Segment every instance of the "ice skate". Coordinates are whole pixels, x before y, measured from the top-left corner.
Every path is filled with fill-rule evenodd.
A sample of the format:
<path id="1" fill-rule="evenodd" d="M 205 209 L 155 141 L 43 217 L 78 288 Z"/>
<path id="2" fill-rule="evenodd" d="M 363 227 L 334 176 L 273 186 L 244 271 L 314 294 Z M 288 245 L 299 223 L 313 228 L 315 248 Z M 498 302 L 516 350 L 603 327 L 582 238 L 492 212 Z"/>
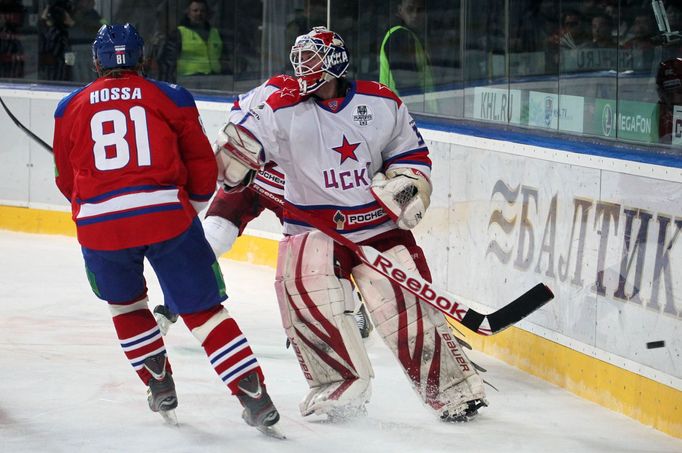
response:
<path id="1" fill-rule="evenodd" d="M 271 437 L 282 439 L 287 438 L 274 426 L 279 420 L 280 416 L 271 399 L 267 392 L 261 385 L 257 373 L 252 373 L 241 379 L 238 385 L 240 391 L 237 396 L 244 409 L 242 413 L 242 417 L 247 424 L 256 428 L 263 433 Z"/>
<path id="2" fill-rule="evenodd" d="M 488 406 L 487 401 L 481 399 L 477 399 L 465 403 L 452 410 L 447 409 L 441 413 L 440 419 L 444 422 L 451 423 L 456 423 L 467 422 L 475 418 L 478 414 L 478 409 Z"/>
<path id="3" fill-rule="evenodd" d="M 360 307 L 354 315 L 356 322 L 362 338 L 367 339 L 374 328 L 370 320 L 369 316 L 367 312 L 364 304 L 360 304 Z"/>
<path id="4" fill-rule="evenodd" d="M 177 407 L 178 403 L 174 382 L 171 374 L 166 372 L 166 357 L 164 353 L 160 353 L 145 359 L 144 366 L 150 373 L 152 377 L 148 382 L 148 389 L 147 394 L 149 407 L 154 412 L 158 412 L 168 424 L 174 425 L 178 424 L 174 409 Z"/>
<path id="5" fill-rule="evenodd" d="M 153 313 L 156 320 L 162 335 L 166 335 L 171 325 L 175 323 L 178 319 L 178 315 L 172 312 L 164 305 L 158 305 L 154 308 Z"/>
<path id="6" fill-rule="evenodd" d="M 367 411 L 365 405 L 369 402 L 371 395 L 371 389 L 369 380 L 356 379 L 351 381 L 341 381 L 311 389 L 309 393 L 299 406 L 303 416 L 307 416 L 312 414 L 319 415 L 326 415 L 329 422 L 336 423 L 341 423 L 357 417 L 367 416 Z M 345 389 L 341 397 L 334 398 L 331 396 L 339 391 L 339 387 Z"/>

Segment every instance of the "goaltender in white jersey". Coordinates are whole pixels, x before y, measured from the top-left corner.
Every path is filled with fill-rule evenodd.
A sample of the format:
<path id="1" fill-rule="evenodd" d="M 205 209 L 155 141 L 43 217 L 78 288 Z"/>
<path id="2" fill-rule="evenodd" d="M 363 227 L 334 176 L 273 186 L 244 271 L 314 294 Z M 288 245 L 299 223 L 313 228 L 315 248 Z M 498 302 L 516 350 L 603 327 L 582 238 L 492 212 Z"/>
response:
<path id="1" fill-rule="evenodd" d="M 315 27 L 310 33 L 298 37 L 291 51 L 291 59 L 300 89 L 283 88 L 268 98 L 267 102 L 251 109 L 240 121 L 226 125 L 217 138 L 223 149 L 218 155 L 225 183 L 231 187 L 249 181 L 265 162 L 275 161 L 286 174 L 285 199 L 355 242 L 370 246 L 392 257 L 398 264 L 430 281 L 431 276 L 422 251 L 409 230 L 418 224 L 429 204 L 431 188 L 428 150 L 404 104 L 390 89 L 376 82 L 347 80 L 344 76 L 349 64 L 349 55 L 341 37 L 323 27 Z M 325 414 L 332 418 L 362 414 L 370 397 L 373 371 L 352 316 L 353 302 L 350 279 L 354 280 L 367 305 L 377 332 L 391 349 L 420 398 L 445 421 L 468 421 L 486 404 L 482 380 L 448 328 L 443 315 L 359 261 L 351 250 L 339 245 L 285 209 L 283 215 L 287 237 L 280 242 L 276 286 L 283 324 L 311 390 L 299 405 L 303 415 Z"/>
<path id="2" fill-rule="evenodd" d="M 430 162 L 427 149 L 403 103 L 386 87 L 377 82 L 349 81 L 346 97 L 323 100 L 315 97 L 302 100 L 298 92 L 285 88 L 270 97 L 267 104 L 262 104 L 242 120 L 241 124 L 259 139 L 265 152 L 265 159 L 277 162 L 285 171 L 288 180 L 298 183 L 285 185 L 285 196 L 287 200 L 323 220 L 353 241 L 358 242 L 396 228 L 395 224 L 370 191 L 372 177 L 379 172 L 403 167 L 417 170 L 427 179 L 430 175 Z M 291 235 L 300 234 L 310 229 L 305 222 L 284 212 L 285 233 Z"/>

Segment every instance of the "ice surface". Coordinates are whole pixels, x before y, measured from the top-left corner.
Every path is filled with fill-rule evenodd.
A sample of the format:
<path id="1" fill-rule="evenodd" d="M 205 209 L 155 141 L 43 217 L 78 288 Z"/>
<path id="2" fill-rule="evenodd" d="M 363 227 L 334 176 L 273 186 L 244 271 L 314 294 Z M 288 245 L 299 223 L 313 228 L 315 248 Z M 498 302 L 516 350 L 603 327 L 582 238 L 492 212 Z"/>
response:
<path id="1" fill-rule="evenodd" d="M 241 407 L 220 382 L 199 345 L 180 321 L 174 325 L 166 339 L 179 397 L 178 428 L 169 427 L 147 407 L 145 389 L 120 351 L 106 304 L 93 295 L 88 285 L 76 239 L 0 231 L 0 452 L 296 452 L 313 453 L 398 452 L 682 452 L 682 441 L 591 403 L 485 355 L 473 352 L 470 356 L 490 371 L 483 376 L 500 389 L 499 393 L 489 389 L 490 407 L 482 410 L 478 420 L 465 424 L 443 424 L 419 402 L 392 356 L 374 332 L 366 342 L 376 375 L 368 417 L 344 424 L 330 424 L 319 418 L 301 418 L 297 407 L 307 388 L 292 350 L 286 348 L 273 288 L 274 270 L 221 259 L 230 297 L 226 305 L 246 334 L 265 371 L 268 388 L 283 417 L 279 425 L 288 438 L 284 441 L 268 438 L 240 420 Z M 155 277 L 148 275 L 151 307 L 163 301 Z"/>

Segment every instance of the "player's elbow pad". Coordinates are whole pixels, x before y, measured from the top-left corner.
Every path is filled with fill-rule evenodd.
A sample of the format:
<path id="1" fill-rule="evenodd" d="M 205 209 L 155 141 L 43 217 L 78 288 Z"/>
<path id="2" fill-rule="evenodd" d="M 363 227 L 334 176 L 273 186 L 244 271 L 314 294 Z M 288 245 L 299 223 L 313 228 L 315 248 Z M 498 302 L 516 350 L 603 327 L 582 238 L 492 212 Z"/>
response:
<path id="1" fill-rule="evenodd" d="M 432 192 L 432 186 L 430 181 L 423 173 L 411 168 L 397 168 L 388 170 L 386 174 L 378 173 L 372 178 L 371 191 L 375 198 L 400 229 L 412 229 L 421 221 L 430 203 L 430 196 Z"/>
<path id="2" fill-rule="evenodd" d="M 214 145 L 214 151 L 218 168 L 218 183 L 230 188 L 242 185 L 250 185 L 256 173 L 263 165 L 263 148 L 255 137 L 248 131 L 242 127 L 229 122 L 224 128 L 219 131 L 217 139 Z"/>

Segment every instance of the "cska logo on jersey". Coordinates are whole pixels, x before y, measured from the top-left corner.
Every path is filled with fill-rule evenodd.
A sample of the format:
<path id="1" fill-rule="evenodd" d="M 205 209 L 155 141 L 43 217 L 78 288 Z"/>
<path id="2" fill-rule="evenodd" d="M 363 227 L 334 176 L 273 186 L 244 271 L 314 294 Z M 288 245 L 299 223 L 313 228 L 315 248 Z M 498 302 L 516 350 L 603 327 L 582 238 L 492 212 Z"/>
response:
<path id="1" fill-rule="evenodd" d="M 340 164 L 343 164 L 348 158 L 355 160 L 357 163 L 358 159 L 356 155 L 355 156 L 355 151 L 361 142 L 350 144 L 344 134 L 343 136 L 342 143 L 339 147 L 333 147 L 332 149 L 340 154 Z"/>

